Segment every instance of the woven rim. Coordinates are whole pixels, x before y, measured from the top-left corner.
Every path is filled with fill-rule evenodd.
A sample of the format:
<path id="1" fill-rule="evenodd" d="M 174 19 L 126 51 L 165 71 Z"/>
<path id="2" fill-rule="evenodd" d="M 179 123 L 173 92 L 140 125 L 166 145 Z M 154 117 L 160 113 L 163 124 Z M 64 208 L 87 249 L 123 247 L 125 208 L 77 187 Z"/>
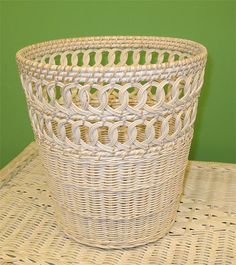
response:
<path id="1" fill-rule="evenodd" d="M 98 36 L 94 37 L 89 37 L 71 38 L 48 41 L 28 46 L 20 50 L 16 54 L 16 61 L 24 67 L 30 67 L 38 68 L 42 70 L 53 71 L 80 72 L 85 72 L 93 76 L 97 74 L 104 76 L 109 73 L 114 77 L 120 78 L 120 72 L 126 73 L 131 73 L 135 74 L 136 71 L 145 71 L 149 77 L 150 76 L 150 72 L 156 70 L 168 71 L 169 70 L 176 70 L 190 64 L 205 63 L 207 55 L 207 49 L 202 44 L 185 39 L 167 37 L 147 36 Z M 85 49 L 91 48 L 91 44 L 96 49 L 95 43 L 100 48 L 105 47 L 109 44 L 112 47 L 121 47 L 119 45 L 128 43 L 130 48 L 136 47 L 141 48 L 149 48 L 149 45 L 157 44 L 151 48 L 162 48 L 170 47 L 178 49 L 180 46 L 183 51 L 187 52 L 191 51 L 190 57 L 178 61 L 153 64 L 116 66 L 109 67 L 111 66 L 83 66 L 59 65 L 35 61 L 34 59 L 30 59 L 28 55 L 40 51 L 42 54 L 46 47 L 57 47 L 54 51 L 65 51 L 64 47 L 71 49 L 76 48 L 76 44 L 83 45 L 84 50 Z"/>

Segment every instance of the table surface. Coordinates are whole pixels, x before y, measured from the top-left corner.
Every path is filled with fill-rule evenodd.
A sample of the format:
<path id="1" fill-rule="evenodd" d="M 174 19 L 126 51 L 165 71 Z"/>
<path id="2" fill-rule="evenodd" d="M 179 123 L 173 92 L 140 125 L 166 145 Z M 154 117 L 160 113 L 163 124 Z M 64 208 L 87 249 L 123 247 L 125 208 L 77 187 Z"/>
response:
<path id="1" fill-rule="evenodd" d="M 74 265 L 170 265 L 183 265 L 236 264 L 236 165 L 232 164 L 200 162 L 194 161 L 189 162 L 186 172 L 184 193 L 182 197 L 176 221 L 168 234 L 157 242 L 143 246 L 130 249 L 112 250 L 105 250 L 82 245 L 67 237 L 56 224 L 52 205 L 47 187 L 45 176 L 38 153 L 38 146 L 32 142 L 22 153 L 1 170 L 0 191 L 0 264 L 11 264 Z"/>

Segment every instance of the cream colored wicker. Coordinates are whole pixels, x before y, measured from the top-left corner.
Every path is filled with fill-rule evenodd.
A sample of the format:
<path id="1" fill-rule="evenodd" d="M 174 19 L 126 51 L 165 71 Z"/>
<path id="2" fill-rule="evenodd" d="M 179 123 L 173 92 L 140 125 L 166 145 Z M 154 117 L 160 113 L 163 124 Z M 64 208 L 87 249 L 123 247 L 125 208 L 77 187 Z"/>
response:
<path id="1" fill-rule="evenodd" d="M 0 265 L 7 265 L 118 265 L 236 265 L 236 165 L 229 164 L 198 162 L 190 162 L 186 174 L 184 190 L 176 220 L 169 233 L 163 238 L 155 242 L 140 247 L 116 250 L 106 250 L 85 246 L 76 242 L 65 235 L 57 226 L 54 214 L 54 210 L 46 182 L 47 178 L 42 168 L 36 144 L 31 144 L 25 151 L 0 172 L 0 187 L 0 206 Z"/>
<path id="2" fill-rule="evenodd" d="M 193 132 L 193 125 L 196 117 L 198 97 L 202 86 L 207 52 L 203 46 L 192 41 L 170 38 L 148 37 L 91 37 L 85 38 L 57 40 L 29 46 L 19 51 L 16 56 L 22 82 L 26 96 L 32 125 L 48 175 L 48 182 L 58 222 L 66 233 L 78 241 L 90 245 L 108 248 L 132 247 L 157 240 L 167 233 L 174 222 L 182 189 L 184 171 L 186 166 Z"/>

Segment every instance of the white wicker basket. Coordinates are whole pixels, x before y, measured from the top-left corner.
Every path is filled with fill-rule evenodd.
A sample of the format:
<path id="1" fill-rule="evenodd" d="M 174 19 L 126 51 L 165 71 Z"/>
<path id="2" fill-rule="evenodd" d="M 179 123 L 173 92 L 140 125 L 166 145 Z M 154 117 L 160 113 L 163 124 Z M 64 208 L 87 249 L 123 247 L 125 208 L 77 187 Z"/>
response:
<path id="1" fill-rule="evenodd" d="M 191 41 L 172 38 L 148 37 L 89 37 L 51 41 L 29 46 L 19 51 L 16 56 L 22 82 L 26 96 L 33 130 L 39 146 L 44 165 L 48 173 L 48 181 L 58 222 L 66 233 L 81 243 L 106 248 L 119 248 L 136 246 L 157 240 L 168 232 L 175 219 L 183 184 L 183 177 L 188 157 L 197 109 L 198 98 L 203 82 L 207 51 L 202 45 Z"/>

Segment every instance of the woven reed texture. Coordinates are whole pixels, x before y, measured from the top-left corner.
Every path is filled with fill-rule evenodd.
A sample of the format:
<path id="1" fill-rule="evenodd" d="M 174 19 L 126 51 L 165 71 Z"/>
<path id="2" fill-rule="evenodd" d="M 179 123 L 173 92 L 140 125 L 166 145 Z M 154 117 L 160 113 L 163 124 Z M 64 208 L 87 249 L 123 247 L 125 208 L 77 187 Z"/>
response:
<path id="1" fill-rule="evenodd" d="M 0 265 L 12 264 L 17 265 L 33 264 L 48 265 L 136 265 L 217 265 L 236 265 L 236 165 L 228 164 L 200 162 L 190 162 L 187 168 L 185 180 L 184 193 L 182 197 L 176 220 L 168 234 L 157 242 L 138 247 L 118 250 L 105 250 L 83 245 L 66 236 L 62 230 L 57 226 L 54 209 L 51 196 L 48 190 L 47 178 L 42 167 L 36 143 L 32 143 L 25 151 L 1 171 L 0 184 Z"/>
<path id="2" fill-rule="evenodd" d="M 40 147 L 40 153 L 45 167 L 48 173 L 48 182 L 58 222 L 65 232 L 80 242 L 91 245 L 107 248 L 132 247 L 157 240 L 168 232 L 175 219 L 183 184 L 183 178 L 193 134 L 193 127 L 196 116 L 198 99 L 203 81 L 207 52 L 203 46 L 192 41 L 170 38 L 148 37 L 92 37 L 51 41 L 26 47 L 16 54 L 22 83 L 26 97 L 33 130 Z"/>

